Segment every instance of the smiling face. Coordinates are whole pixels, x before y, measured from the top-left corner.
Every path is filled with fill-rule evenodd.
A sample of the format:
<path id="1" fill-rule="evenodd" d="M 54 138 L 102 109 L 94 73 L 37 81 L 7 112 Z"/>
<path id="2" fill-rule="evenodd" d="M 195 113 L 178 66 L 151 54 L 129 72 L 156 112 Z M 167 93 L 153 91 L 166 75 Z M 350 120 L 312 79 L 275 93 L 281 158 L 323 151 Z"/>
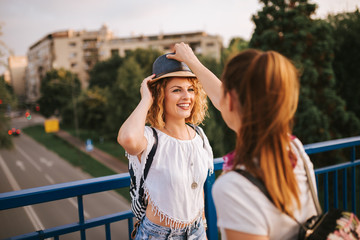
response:
<path id="1" fill-rule="evenodd" d="M 169 120 L 173 117 L 175 117 L 179 120 L 183 120 L 186 115 L 185 122 L 196 125 L 200 124 L 205 118 L 207 111 L 207 99 L 206 94 L 198 80 L 194 78 L 172 77 L 163 79 L 150 84 L 150 90 L 154 100 L 147 114 L 146 122 L 156 128 L 160 129 L 164 127 L 166 119 Z M 184 90 L 190 96 L 186 97 L 186 96 L 179 100 L 179 96 L 184 95 Z M 174 88 L 170 90 L 173 86 L 178 86 L 178 89 Z M 168 97 L 165 96 L 167 93 Z"/>
<path id="2" fill-rule="evenodd" d="M 185 78 L 180 78 L 176 77 L 169 80 L 165 88 L 164 110 L 165 114 L 165 121 L 172 119 L 177 120 L 181 119 L 185 119 L 189 117 L 193 108 L 195 99 L 195 92 L 193 84 Z"/>

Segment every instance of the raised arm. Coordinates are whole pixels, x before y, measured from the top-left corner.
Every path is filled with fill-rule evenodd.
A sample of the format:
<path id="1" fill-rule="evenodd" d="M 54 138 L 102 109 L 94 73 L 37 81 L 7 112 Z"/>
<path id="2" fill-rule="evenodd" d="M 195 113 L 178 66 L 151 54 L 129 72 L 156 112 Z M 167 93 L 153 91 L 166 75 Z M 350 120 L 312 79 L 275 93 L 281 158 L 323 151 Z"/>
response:
<path id="1" fill-rule="evenodd" d="M 183 42 L 175 45 L 175 54 L 171 54 L 167 55 L 168 58 L 177 60 L 186 63 L 193 72 L 197 77 L 213 104 L 217 109 L 221 111 L 220 106 L 220 102 L 222 95 L 222 82 L 209 70 L 200 62 L 193 52 L 189 45 L 188 45 Z"/>
<path id="2" fill-rule="evenodd" d="M 138 155 L 142 153 L 145 149 L 147 145 L 147 141 L 144 135 L 145 125 L 147 113 L 152 104 L 153 100 L 151 93 L 148 88 L 148 81 L 152 79 L 155 75 L 151 75 L 143 80 L 140 91 L 141 91 L 141 99 L 139 103 L 135 109 L 127 119 L 122 125 L 119 130 L 117 140 L 120 145 L 131 155 Z"/>

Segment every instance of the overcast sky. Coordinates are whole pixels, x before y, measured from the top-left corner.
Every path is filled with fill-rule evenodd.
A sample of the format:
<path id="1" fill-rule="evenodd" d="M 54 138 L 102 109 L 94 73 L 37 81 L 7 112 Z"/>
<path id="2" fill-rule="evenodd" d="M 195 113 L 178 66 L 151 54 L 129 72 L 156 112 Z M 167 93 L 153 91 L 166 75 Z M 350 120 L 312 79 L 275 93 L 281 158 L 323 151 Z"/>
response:
<path id="1" fill-rule="evenodd" d="M 217 34 L 223 37 L 225 46 L 232 37 L 240 36 L 249 41 L 254 28 L 250 17 L 263 7 L 258 0 L 185 0 L 181 1 L 165 0 L 47 0 L 0 0 L 0 21 L 2 34 L 0 40 L 16 55 L 26 55 L 28 47 L 46 35 L 53 32 L 70 29 L 77 30 L 98 30 L 104 23 L 117 37 L 128 37 L 132 35 L 148 34 L 189 32 L 198 31 L 205 31 L 211 34 Z M 318 5 L 317 16 L 324 17 L 329 13 L 336 13 L 346 11 L 353 11 L 360 6 L 360 0 L 308 0 Z M 4 71 L 0 68 L 0 74 Z"/>

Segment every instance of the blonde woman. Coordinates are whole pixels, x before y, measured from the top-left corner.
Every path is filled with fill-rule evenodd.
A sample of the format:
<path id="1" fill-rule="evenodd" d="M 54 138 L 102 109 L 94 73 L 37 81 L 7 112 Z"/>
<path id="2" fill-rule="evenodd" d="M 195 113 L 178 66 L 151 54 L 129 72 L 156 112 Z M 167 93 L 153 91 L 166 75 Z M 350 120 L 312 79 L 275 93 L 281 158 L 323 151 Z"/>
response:
<path id="1" fill-rule="evenodd" d="M 153 64 L 153 74 L 143 80 L 141 87 L 141 100 L 136 108 L 120 128 L 118 136 L 118 141 L 124 148 L 128 154 L 129 162 L 137 172 L 139 178 L 144 168 L 146 159 L 154 143 L 154 139 L 151 128 L 144 125 L 147 123 L 156 130 L 158 137 L 158 145 L 148 174 L 144 184 L 145 193 L 148 203 L 145 216 L 141 220 L 134 239 L 206 239 L 205 227 L 203 186 L 209 172 L 213 171 L 213 159 L 212 150 L 206 137 L 201 128 L 196 126 L 203 121 L 207 108 L 206 95 L 196 77 L 184 63 L 169 59 L 163 54 Z"/>
<path id="2" fill-rule="evenodd" d="M 232 164 L 229 171 L 219 177 L 215 183 L 212 191 L 217 213 L 217 223 L 221 231 L 222 239 L 273 240 L 297 239 L 299 224 L 304 222 L 316 212 L 309 189 L 303 162 L 300 156 L 305 156 L 305 162 L 311 171 L 312 178 L 314 178 L 313 165 L 306 154 L 300 141 L 291 135 L 293 118 L 297 108 L 299 92 L 299 83 L 297 71 L 291 62 L 287 58 L 276 52 L 272 51 L 263 52 L 251 49 L 243 51 L 230 60 L 223 71 L 222 82 L 200 63 L 188 45 L 182 43 L 175 46 L 176 54 L 170 57 L 186 63 L 197 76 L 215 107 L 220 110 L 225 122 L 237 135 L 235 152 L 230 155 Z M 269 195 L 268 197 L 256 186 L 245 177 L 238 173 L 238 168 L 261 181 Z"/>

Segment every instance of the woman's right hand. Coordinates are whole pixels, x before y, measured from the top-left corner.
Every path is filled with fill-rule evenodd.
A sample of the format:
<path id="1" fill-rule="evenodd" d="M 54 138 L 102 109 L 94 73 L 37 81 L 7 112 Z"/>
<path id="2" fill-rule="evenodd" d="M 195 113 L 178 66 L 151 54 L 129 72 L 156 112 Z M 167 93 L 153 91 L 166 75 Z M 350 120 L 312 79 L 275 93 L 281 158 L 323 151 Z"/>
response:
<path id="1" fill-rule="evenodd" d="M 140 92 L 141 94 L 141 99 L 148 100 L 152 105 L 153 98 L 151 92 L 149 88 L 148 83 L 150 81 L 154 78 L 155 74 L 153 74 L 145 78 L 141 84 Z"/>

